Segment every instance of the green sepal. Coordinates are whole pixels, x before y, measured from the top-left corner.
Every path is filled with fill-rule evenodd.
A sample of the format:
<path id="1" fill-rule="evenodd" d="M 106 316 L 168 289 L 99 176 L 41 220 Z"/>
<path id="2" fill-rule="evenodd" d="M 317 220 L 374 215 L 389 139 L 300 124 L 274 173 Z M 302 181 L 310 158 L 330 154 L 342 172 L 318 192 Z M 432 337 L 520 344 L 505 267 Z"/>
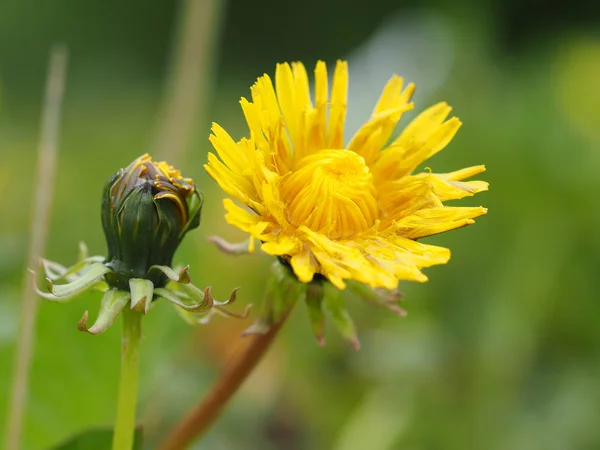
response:
<path id="1" fill-rule="evenodd" d="M 307 287 L 306 301 L 307 311 L 312 331 L 317 340 L 318 344 L 322 346 L 325 344 L 325 316 L 323 311 L 322 292 L 322 282 L 318 281 L 310 283 Z"/>
<path id="2" fill-rule="evenodd" d="M 326 314 L 331 317 L 336 327 L 344 339 L 351 345 L 354 350 L 360 350 L 360 343 L 357 334 L 356 327 L 349 313 L 344 306 L 342 292 L 330 283 L 325 281 L 323 284 L 323 308 Z"/>
<path id="3" fill-rule="evenodd" d="M 187 232 L 199 226 L 201 218 L 201 212 L 203 205 L 204 200 L 202 193 L 198 191 L 194 191 L 193 195 L 190 196 L 187 201 L 189 218 L 188 222 L 184 226 L 179 235 L 179 239 L 181 240 Z"/>
<path id="4" fill-rule="evenodd" d="M 44 274 L 47 279 L 54 281 L 58 281 L 64 278 L 67 272 L 68 272 L 68 268 L 60 264 L 53 261 L 47 260 L 43 258 L 40 258 L 40 265 Z"/>
<path id="5" fill-rule="evenodd" d="M 383 308 L 396 314 L 403 317 L 406 316 L 406 311 L 396 304 L 403 298 L 403 294 L 395 290 L 390 290 L 379 288 L 374 288 L 354 280 L 348 280 L 346 283 L 349 290 L 362 300 L 381 308 Z"/>
<path id="6" fill-rule="evenodd" d="M 88 328 L 87 325 L 89 314 L 86 310 L 78 325 L 78 329 L 83 332 L 88 332 L 92 334 L 99 334 L 107 330 L 114 322 L 123 309 L 131 299 L 131 294 L 126 291 L 112 289 L 107 291 L 106 291 L 102 299 L 97 319 L 92 327 Z"/>
<path id="7" fill-rule="evenodd" d="M 135 278 L 131 278 L 129 281 L 130 292 L 131 296 L 131 309 L 146 314 L 148 311 L 152 302 L 154 291 L 154 285 L 150 280 Z"/>
<path id="8" fill-rule="evenodd" d="M 67 268 L 58 263 L 46 259 L 40 258 L 41 265 L 46 277 L 54 281 L 59 281 L 64 280 L 70 283 L 80 277 L 77 274 L 87 267 L 95 263 L 104 263 L 105 258 L 101 256 L 91 256 L 78 261 L 76 264 Z"/>
<path id="9" fill-rule="evenodd" d="M 212 317 L 211 313 L 203 316 L 200 316 L 189 311 L 187 311 L 177 306 L 175 309 L 177 313 L 187 324 L 192 325 L 203 325 L 209 323 Z"/>
<path id="10" fill-rule="evenodd" d="M 233 289 L 231 295 L 226 301 L 220 302 L 215 300 L 212 296 L 210 286 L 203 291 L 192 284 L 183 285 L 180 284 L 176 285 L 177 290 L 162 288 L 155 291 L 156 295 L 174 304 L 179 315 L 189 324 L 205 324 L 209 322 L 214 315 L 219 315 L 232 318 L 244 319 L 248 316 L 251 305 L 247 305 L 243 313 L 237 313 L 224 308 L 224 306 L 234 303 L 237 297 L 237 292 L 238 288 Z"/>
<path id="11" fill-rule="evenodd" d="M 119 205 L 119 209 L 116 214 L 119 219 L 119 234 L 121 250 L 120 260 L 125 268 L 124 273 L 120 274 L 123 278 L 142 278 L 147 274 L 148 264 L 153 245 L 156 245 L 154 237 L 156 222 L 154 200 L 151 185 L 145 183 L 128 192 Z"/>
<path id="12" fill-rule="evenodd" d="M 196 286 L 190 283 L 191 284 L 181 284 L 176 286 L 189 297 L 194 304 L 201 304 L 209 310 L 213 307 L 214 301 L 213 297 L 210 294 L 211 287 L 208 287 L 203 291 Z"/>
<path id="13" fill-rule="evenodd" d="M 50 278 L 46 279 L 48 286 L 48 292 L 42 292 L 36 287 L 36 293 L 46 299 L 59 302 L 63 302 L 72 299 L 86 290 L 91 288 L 99 283 L 103 283 L 103 276 L 111 270 L 102 263 L 95 263 L 82 270 L 81 277 L 67 284 L 55 285 Z"/>
<path id="14" fill-rule="evenodd" d="M 78 245 L 78 254 L 77 261 L 80 262 L 86 260 L 89 256 L 89 250 L 85 242 L 81 241 L 80 241 Z"/>
<path id="15" fill-rule="evenodd" d="M 159 271 L 163 273 L 170 280 L 177 283 L 188 284 L 192 281 L 188 272 L 189 266 L 184 267 L 181 271 L 177 272 L 169 266 L 159 265 L 154 265 L 150 267 L 148 272 L 155 271 Z"/>
<path id="16" fill-rule="evenodd" d="M 272 326 L 285 318 L 289 313 L 296 302 L 300 301 L 306 297 L 306 284 L 300 282 L 292 273 L 288 268 L 283 266 L 278 260 L 271 265 L 270 274 L 268 278 L 265 298 L 260 316 L 243 334 L 264 334 L 269 331 Z"/>
<path id="17" fill-rule="evenodd" d="M 212 306 L 208 302 L 203 300 L 207 297 L 205 295 L 200 302 L 194 303 L 192 298 L 186 294 L 165 288 L 157 288 L 155 291 L 156 296 L 170 302 L 179 308 L 192 313 L 200 314 L 208 312 Z"/>

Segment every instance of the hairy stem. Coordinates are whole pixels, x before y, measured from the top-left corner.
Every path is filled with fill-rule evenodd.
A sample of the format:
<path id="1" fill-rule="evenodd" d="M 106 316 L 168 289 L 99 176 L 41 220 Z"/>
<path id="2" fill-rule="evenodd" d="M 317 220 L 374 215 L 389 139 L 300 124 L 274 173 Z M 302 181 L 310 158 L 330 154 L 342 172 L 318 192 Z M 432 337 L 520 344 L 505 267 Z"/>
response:
<path id="1" fill-rule="evenodd" d="M 119 385 L 117 414 L 114 434 L 113 439 L 113 450 L 132 450 L 134 443 L 135 425 L 137 398 L 139 371 L 139 354 L 141 339 L 141 322 L 142 314 L 127 307 L 123 311 L 123 323 L 122 356 L 120 380 Z"/>

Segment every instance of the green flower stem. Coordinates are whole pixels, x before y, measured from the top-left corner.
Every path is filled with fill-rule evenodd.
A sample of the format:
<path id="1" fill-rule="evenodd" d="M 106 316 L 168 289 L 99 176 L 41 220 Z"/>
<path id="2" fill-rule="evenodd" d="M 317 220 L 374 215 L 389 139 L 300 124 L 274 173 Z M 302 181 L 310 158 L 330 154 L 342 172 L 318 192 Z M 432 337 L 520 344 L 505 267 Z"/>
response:
<path id="1" fill-rule="evenodd" d="M 247 337 L 247 344 L 238 352 L 232 358 L 225 368 L 220 376 L 200 402 L 179 422 L 169 432 L 166 437 L 156 449 L 163 450 L 181 450 L 187 448 L 194 440 L 207 431 L 210 426 L 219 416 L 227 404 L 260 361 L 262 357 L 266 352 L 286 320 L 293 304 L 289 308 L 276 323 L 272 324 L 266 334 L 254 334 Z"/>
<path id="2" fill-rule="evenodd" d="M 113 450 L 131 450 L 134 444 L 134 440 L 139 370 L 139 354 L 141 339 L 141 325 L 142 313 L 132 310 L 128 307 L 124 307 L 122 315 L 123 319 L 122 358 L 118 397 L 118 407 L 114 434 L 113 439 Z"/>

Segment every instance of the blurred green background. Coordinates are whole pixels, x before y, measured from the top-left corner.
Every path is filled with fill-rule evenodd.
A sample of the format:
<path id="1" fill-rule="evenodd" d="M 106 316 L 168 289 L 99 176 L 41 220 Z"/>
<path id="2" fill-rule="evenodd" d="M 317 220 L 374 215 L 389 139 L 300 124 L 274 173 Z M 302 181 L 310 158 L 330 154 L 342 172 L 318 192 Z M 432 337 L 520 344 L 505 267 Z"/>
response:
<path id="1" fill-rule="evenodd" d="M 417 83 L 416 112 L 439 100 L 447 100 L 465 124 L 448 148 L 426 164 L 439 172 L 485 163 L 491 190 L 461 204 L 489 206 L 489 214 L 470 227 L 426 240 L 453 249 L 449 265 L 430 269 L 427 284 L 402 283 L 408 317 L 401 319 L 348 298 L 364 348 L 355 354 L 330 328 L 327 347 L 317 347 L 301 304 L 266 359 L 198 449 L 472 450 L 600 449 L 600 419 L 600 277 L 600 210 L 596 195 L 600 186 L 600 4 L 581 0 L 571 2 L 442 0 L 357 2 L 308 0 L 303 2 L 218 0 L 199 37 L 214 36 L 210 54 L 188 63 L 200 68 L 206 86 L 192 95 L 202 106 L 194 111 L 192 132 L 174 162 L 206 193 L 202 227 L 188 236 L 175 261 L 189 265 L 196 285 L 212 285 L 218 299 L 239 285 L 242 302 L 260 303 L 271 258 L 260 254 L 235 258 L 219 254 L 205 239 L 214 232 L 234 241 L 245 237 L 223 221 L 222 193 L 204 172 L 210 121 L 217 121 L 239 138 L 246 133 L 238 98 L 249 94 L 250 83 L 265 72 L 273 74 L 276 62 L 302 60 L 310 71 L 316 60 L 350 60 L 349 134 L 367 118 L 386 80 L 395 72 Z M 3 199 L 0 226 L 0 426 L 6 418 L 35 183 L 36 152 L 48 52 L 53 42 L 66 42 L 70 56 L 55 193 L 46 256 L 67 265 L 76 258 L 78 240 L 86 241 L 93 255 L 106 252 L 99 219 L 99 198 L 105 179 L 156 144 L 159 132 L 181 17 L 189 13 L 185 3 L 162 0 L 119 2 L 3 0 L 0 4 L 0 191 Z M 120 326 L 96 337 L 78 332 L 76 325 L 84 310 L 97 311 L 99 296 L 92 294 L 65 306 L 43 302 L 40 306 L 23 443 L 23 449 L 49 449 L 81 430 L 112 425 L 119 364 Z M 218 319 L 206 327 L 188 328 L 168 305 L 158 304 L 145 320 L 139 416 L 145 426 L 147 449 L 158 440 L 173 422 L 199 398 L 237 344 L 240 331 L 252 322 Z"/>

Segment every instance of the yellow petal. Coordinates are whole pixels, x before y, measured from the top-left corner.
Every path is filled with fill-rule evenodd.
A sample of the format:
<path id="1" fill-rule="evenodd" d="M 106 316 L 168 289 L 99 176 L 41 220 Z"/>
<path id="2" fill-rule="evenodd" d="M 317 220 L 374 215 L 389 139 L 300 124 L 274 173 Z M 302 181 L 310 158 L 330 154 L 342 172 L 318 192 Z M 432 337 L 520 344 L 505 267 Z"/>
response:
<path id="1" fill-rule="evenodd" d="M 311 282 L 315 274 L 318 270 L 318 265 L 311 251 L 305 246 L 300 251 L 291 257 L 290 262 L 295 274 L 301 282 L 306 283 Z"/>
<path id="2" fill-rule="evenodd" d="M 262 195 L 266 211 L 274 218 L 277 223 L 286 228 L 289 227 L 286 214 L 286 206 L 279 197 L 279 191 L 275 183 L 264 183 L 263 188 Z"/>
<path id="3" fill-rule="evenodd" d="M 278 101 L 285 120 L 285 126 L 289 134 L 293 149 L 298 145 L 299 132 L 298 126 L 299 116 L 299 109 L 296 104 L 296 93 L 293 75 L 290 65 L 286 63 L 284 64 L 277 64 L 275 80 L 276 82 L 276 92 Z"/>
<path id="4" fill-rule="evenodd" d="M 385 230 L 392 222 L 408 216 L 421 209 L 441 206 L 441 202 L 433 193 L 430 185 L 424 180 L 418 180 L 402 179 L 382 185 L 379 189 L 379 207 L 381 212 L 380 217 L 382 223 L 381 228 Z"/>
<path id="5" fill-rule="evenodd" d="M 231 171 L 223 164 L 222 164 L 214 154 L 209 153 L 208 158 L 209 162 L 204 167 L 207 172 L 219 185 L 226 193 L 252 208 L 259 214 L 263 212 L 264 208 L 260 202 L 253 185 L 245 178 L 238 175 Z"/>
<path id="6" fill-rule="evenodd" d="M 301 62 L 294 62 L 292 65 L 292 69 L 294 80 L 294 85 L 296 96 L 297 105 L 301 110 L 305 110 L 312 107 L 312 103 L 310 97 L 309 83 L 308 76 L 306 70 L 304 66 Z"/>
<path id="7" fill-rule="evenodd" d="M 358 130 L 348 145 L 348 149 L 354 151 L 365 158 L 366 163 L 370 166 L 377 158 L 380 152 L 387 142 L 397 123 L 400 119 L 403 113 L 413 108 L 413 103 L 408 103 L 397 107 L 380 112 L 372 116 L 372 118 Z"/>
<path id="8" fill-rule="evenodd" d="M 266 113 L 262 118 L 263 124 L 263 130 L 280 120 L 281 113 L 273 85 L 270 77 L 266 73 L 262 77 L 258 78 L 256 83 L 252 86 L 251 91 L 253 102 L 257 104 L 259 111 Z"/>
<path id="9" fill-rule="evenodd" d="M 488 190 L 488 183 L 483 181 L 451 181 L 455 174 L 438 174 L 423 173 L 405 177 L 401 181 L 414 180 L 421 180 L 427 183 L 432 192 L 438 197 L 440 201 L 444 201 L 460 199 L 484 191 Z"/>
<path id="10" fill-rule="evenodd" d="M 388 141 L 403 113 L 413 108 L 413 104 L 409 102 L 414 92 L 415 88 L 414 84 L 410 83 L 403 92 L 403 79 L 395 75 L 387 83 L 373 112 L 369 121 L 359 129 L 348 145 L 348 149 L 355 151 L 365 158 L 369 166 L 378 156 L 380 151 Z"/>
<path id="11" fill-rule="evenodd" d="M 213 123 L 212 126 L 212 133 L 209 138 L 210 141 L 222 160 L 228 168 L 241 175 L 248 168 L 248 155 L 245 153 L 243 148 L 239 148 L 237 144 L 230 136 L 220 125 Z"/>
<path id="12" fill-rule="evenodd" d="M 484 165 L 477 165 L 479 166 L 474 166 L 462 169 L 452 172 L 444 174 L 438 174 L 438 176 L 446 180 L 453 181 L 460 181 L 465 179 L 470 178 L 481 173 L 485 172 L 486 169 Z"/>
<path id="13" fill-rule="evenodd" d="M 327 130 L 327 140 L 326 147 L 332 149 L 340 149 L 344 148 L 344 126 L 346 113 L 347 103 L 348 75 L 348 67 L 346 61 L 338 61 L 335 70 L 333 78 L 331 98 L 329 112 L 329 118 Z"/>
<path id="14" fill-rule="evenodd" d="M 302 244 L 296 237 L 280 233 L 274 237 L 274 239 L 269 241 L 262 244 L 261 248 L 265 253 L 276 256 L 289 255 L 294 255 L 300 251 L 302 247 Z"/>
<path id="15" fill-rule="evenodd" d="M 225 217 L 228 223 L 237 227 L 243 231 L 250 233 L 252 238 L 259 239 L 263 239 L 263 233 L 271 224 L 268 222 L 263 220 L 262 217 L 251 213 L 241 208 L 229 199 L 224 199 L 223 203 L 227 213 Z M 249 249 L 251 253 L 254 249 L 254 240 L 250 238 Z"/>
<path id="16" fill-rule="evenodd" d="M 422 136 L 427 136 L 441 124 L 442 124 L 451 111 L 453 109 L 445 102 L 441 102 L 430 107 L 418 115 L 402 132 L 399 136 L 392 144 L 394 146 L 406 147 L 407 143 L 418 140 L 422 140 Z"/>
<path id="17" fill-rule="evenodd" d="M 380 157 L 373 166 L 374 177 L 380 180 L 397 179 L 409 174 L 424 161 L 443 149 L 452 139 L 462 124 L 458 118 L 454 117 L 439 125 L 432 125 L 428 129 L 424 124 L 433 124 L 429 117 L 422 120 L 420 115 L 413 121 L 422 123 L 418 126 L 413 128 L 415 134 L 408 134 L 404 133 L 389 147 L 382 152 Z"/>
<path id="18" fill-rule="evenodd" d="M 372 115 L 373 116 L 390 109 L 394 109 L 398 107 L 398 100 L 402 91 L 404 79 L 394 74 L 387 83 L 376 105 Z"/>
<path id="19" fill-rule="evenodd" d="M 322 61 L 318 61 L 314 70 L 315 80 L 315 110 L 314 117 L 311 121 L 311 135 L 310 146 L 315 149 L 325 149 L 327 128 L 327 113 L 328 91 L 328 84 L 326 64 Z"/>
<path id="20" fill-rule="evenodd" d="M 439 208 L 425 209 L 417 212 L 396 222 L 396 232 L 402 236 L 411 239 L 416 239 L 437 234 L 459 228 L 474 223 L 473 219 L 487 213 L 487 209 L 483 207 L 443 207 Z"/>

